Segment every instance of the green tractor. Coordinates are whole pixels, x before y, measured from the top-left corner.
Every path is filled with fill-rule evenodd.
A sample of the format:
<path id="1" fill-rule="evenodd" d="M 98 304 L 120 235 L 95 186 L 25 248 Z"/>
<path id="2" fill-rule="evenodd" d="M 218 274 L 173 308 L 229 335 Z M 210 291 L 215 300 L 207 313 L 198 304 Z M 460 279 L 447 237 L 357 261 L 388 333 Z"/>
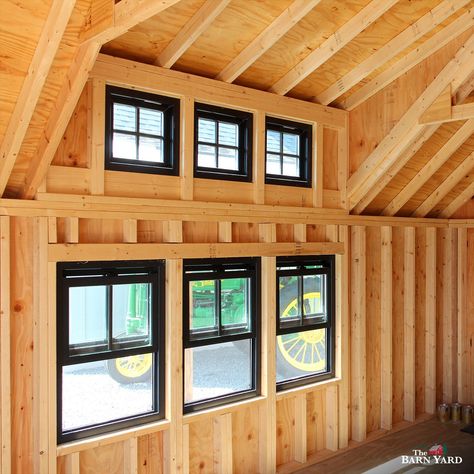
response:
<path id="1" fill-rule="evenodd" d="M 325 329 L 286 334 L 277 337 L 277 369 L 284 372 L 285 377 L 300 376 L 307 372 L 316 372 L 324 369 L 326 362 Z M 230 330 L 248 325 L 248 301 L 247 280 L 244 278 L 220 279 L 221 311 L 223 329 Z M 218 290 L 215 280 L 191 281 L 190 303 L 192 307 L 192 316 L 189 329 L 195 332 L 211 332 L 216 329 L 217 321 L 215 307 L 215 295 Z M 152 354 L 125 357 L 107 361 L 108 373 L 117 381 L 121 383 L 146 382 L 151 378 Z M 148 284 L 130 285 L 128 297 L 128 309 L 126 331 L 128 335 L 146 334 L 147 330 L 148 300 Z M 299 309 L 295 290 L 298 277 L 288 277 L 280 280 L 280 305 L 282 318 L 291 318 L 298 317 Z M 322 311 L 320 280 L 315 275 L 305 282 L 306 291 L 303 296 L 303 314 L 315 314 Z"/>

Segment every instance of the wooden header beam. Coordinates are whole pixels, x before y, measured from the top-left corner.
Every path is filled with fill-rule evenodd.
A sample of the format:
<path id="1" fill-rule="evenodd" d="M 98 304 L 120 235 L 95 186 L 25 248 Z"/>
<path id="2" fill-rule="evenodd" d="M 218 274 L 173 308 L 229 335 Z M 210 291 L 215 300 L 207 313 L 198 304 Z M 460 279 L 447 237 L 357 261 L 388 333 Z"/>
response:
<path id="1" fill-rule="evenodd" d="M 419 123 L 442 123 L 463 120 L 474 119 L 474 103 L 467 103 L 469 104 L 451 106 L 447 107 L 440 113 L 438 117 L 431 117 L 425 118 L 420 119 Z"/>

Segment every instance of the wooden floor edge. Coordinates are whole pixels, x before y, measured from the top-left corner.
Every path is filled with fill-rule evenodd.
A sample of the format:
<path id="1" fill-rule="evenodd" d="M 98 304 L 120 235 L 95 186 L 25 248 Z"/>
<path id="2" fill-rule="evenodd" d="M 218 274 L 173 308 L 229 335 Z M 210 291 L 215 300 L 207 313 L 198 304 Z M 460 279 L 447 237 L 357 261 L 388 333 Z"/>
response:
<path id="1" fill-rule="evenodd" d="M 336 451 L 332 451 L 325 449 L 319 451 L 308 456 L 306 463 L 301 463 L 294 461 L 281 465 L 277 467 L 277 474 L 290 474 L 306 467 L 312 466 L 345 453 L 359 447 L 389 435 L 406 429 L 434 418 L 434 415 L 428 414 L 425 413 L 417 417 L 414 422 L 404 421 L 394 424 L 391 430 L 382 430 L 382 429 L 369 433 L 364 441 L 358 442 L 354 441 L 350 441 L 348 447 L 340 449 Z"/>

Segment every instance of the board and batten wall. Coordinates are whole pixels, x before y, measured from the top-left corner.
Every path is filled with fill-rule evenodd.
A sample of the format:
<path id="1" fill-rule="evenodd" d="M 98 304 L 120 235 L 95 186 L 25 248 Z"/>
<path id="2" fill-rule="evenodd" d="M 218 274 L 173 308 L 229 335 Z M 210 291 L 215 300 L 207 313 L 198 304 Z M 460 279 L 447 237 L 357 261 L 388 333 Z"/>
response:
<path id="1" fill-rule="evenodd" d="M 2 202 L 0 223 L 1 309 L 1 473 L 115 474 L 168 472 L 197 473 L 254 473 L 290 472 L 428 418 L 439 401 L 473 401 L 472 353 L 469 342 L 474 330 L 468 318 L 474 274 L 474 254 L 468 244 L 474 229 L 451 227 L 448 220 L 359 218 L 347 216 L 345 197 L 347 158 L 347 113 L 274 96 L 179 73 L 101 56 L 66 132 L 47 177 L 33 203 Z M 57 261 L 130 259 L 167 257 L 166 420 L 153 424 L 61 446 L 56 445 L 55 343 L 55 266 Z M 262 256 L 262 394 L 256 399 L 182 416 L 181 321 L 170 316 L 181 308 L 182 258 L 245 255 Z M 336 379 L 280 393 L 275 391 L 275 255 L 337 253 Z M 180 177 L 167 177 L 103 171 L 104 101 L 105 82 L 184 97 L 181 122 L 184 127 Z M 255 111 L 257 118 L 254 184 L 199 180 L 192 178 L 192 138 L 189 126 L 194 98 Z M 316 123 L 315 186 L 308 190 L 264 185 L 264 113 Z"/>

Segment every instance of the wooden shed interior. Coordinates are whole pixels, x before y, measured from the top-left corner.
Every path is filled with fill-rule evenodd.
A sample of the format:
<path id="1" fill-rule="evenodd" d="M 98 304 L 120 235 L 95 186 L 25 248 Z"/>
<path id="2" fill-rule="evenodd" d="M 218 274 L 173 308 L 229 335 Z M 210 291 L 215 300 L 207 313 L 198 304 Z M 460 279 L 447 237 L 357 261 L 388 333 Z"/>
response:
<path id="1" fill-rule="evenodd" d="M 439 403 L 474 403 L 474 0 L 0 0 L 0 415 L 0 474 L 288 473 L 318 463 L 434 417 Z M 163 316 L 158 349 L 160 418 L 145 421 L 138 419 L 102 432 L 65 432 L 63 413 L 71 395 L 64 387 L 74 335 L 70 330 L 68 356 L 63 351 L 64 312 L 61 281 L 76 278 L 76 262 L 115 262 L 116 268 L 123 261 L 161 261 Z M 185 282 L 192 278 L 192 262 L 232 261 L 258 262 L 258 283 L 250 306 L 261 316 L 253 325 L 254 396 L 182 411 L 189 394 L 184 366 L 192 367 L 193 335 L 186 318 L 190 296 Z M 306 258 L 329 256 L 332 298 L 328 296 L 327 373 L 277 390 L 282 311 L 281 257 L 288 257 L 290 272 Z M 153 103 L 153 94 L 166 102 L 158 113 L 173 131 L 173 166 L 140 170 L 110 165 L 114 154 L 131 152 L 139 163 L 149 140 L 168 149 L 169 139 L 156 132 L 141 135 L 141 118 L 132 132 L 119 133 L 109 101 L 123 89 L 130 91 L 127 104 Z M 239 151 L 238 171 L 199 173 L 200 119 L 223 116 L 230 108 L 249 125 L 243 162 Z M 307 145 L 307 160 L 291 157 L 280 142 L 278 175 L 269 180 L 269 125 L 283 141 L 294 122 L 306 132 L 298 138 Z M 103 273 L 118 286 L 122 273 Z M 297 164 L 298 171 L 287 171 L 285 159 Z M 207 153 L 220 153 L 218 137 Z M 132 282 L 144 283 L 139 270 Z M 136 114 L 145 109 L 130 104 Z"/>

